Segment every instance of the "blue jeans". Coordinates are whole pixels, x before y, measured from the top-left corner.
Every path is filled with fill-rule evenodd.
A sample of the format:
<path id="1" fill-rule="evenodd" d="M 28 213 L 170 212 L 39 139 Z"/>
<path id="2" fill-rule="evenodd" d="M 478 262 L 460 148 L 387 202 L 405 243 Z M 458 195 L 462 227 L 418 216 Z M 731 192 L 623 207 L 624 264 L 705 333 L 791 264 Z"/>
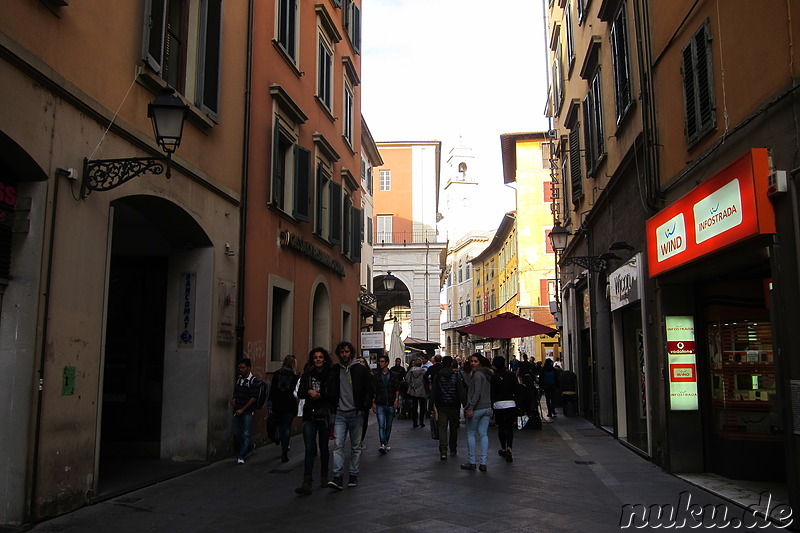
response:
<path id="1" fill-rule="evenodd" d="M 303 426 L 303 434 L 305 447 L 304 470 L 304 476 L 311 476 L 313 471 L 314 462 L 319 450 L 321 471 L 323 477 L 327 477 L 329 465 L 329 450 L 328 446 L 329 438 L 329 427 L 318 424 L 313 421 L 304 421 Z"/>
<path id="2" fill-rule="evenodd" d="M 252 411 L 239 415 L 233 415 L 233 433 L 236 445 L 239 445 L 237 456 L 237 458 L 242 459 L 250 452 L 251 444 L 251 430 L 254 417 L 254 413 Z"/>
<path id="3" fill-rule="evenodd" d="M 468 462 L 471 464 L 476 464 L 476 432 L 480 440 L 481 450 L 480 465 L 486 465 L 488 458 L 488 428 L 492 411 L 489 407 L 487 409 L 474 410 L 472 418 L 467 419 Z"/>
<path id="4" fill-rule="evenodd" d="M 334 428 L 335 443 L 333 453 L 333 477 L 342 477 L 344 468 L 345 456 L 344 450 L 345 440 L 349 433 L 350 443 L 350 462 L 349 475 L 358 475 L 359 471 L 361 436 L 364 414 L 360 415 L 355 411 L 351 411 L 344 413 L 337 413 L 335 417 Z"/>
<path id="5" fill-rule="evenodd" d="M 282 456 L 287 456 L 289 448 L 289 443 L 291 435 L 292 423 L 296 415 L 295 411 L 277 415 L 281 442 L 282 446 Z"/>
<path id="6" fill-rule="evenodd" d="M 381 445 L 388 445 L 392 429 L 392 425 L 395 414 L 395 410 L 393 405 L 377 405 L 377 411 L 376 415 L 378 423 L 379 440 Z"/>

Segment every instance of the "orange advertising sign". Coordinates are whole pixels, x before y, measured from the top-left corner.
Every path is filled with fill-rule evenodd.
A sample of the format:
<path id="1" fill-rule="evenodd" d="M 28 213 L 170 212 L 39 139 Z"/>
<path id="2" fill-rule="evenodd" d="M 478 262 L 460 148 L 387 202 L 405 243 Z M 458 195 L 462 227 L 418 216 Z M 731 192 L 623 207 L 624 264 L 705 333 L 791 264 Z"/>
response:
<path id="1" fill-rule="evenodd" d="M 774 212 L 767 196 L 769 166 L 767 149 L 752 149 L 745 155 L 708 180 L 701 184 L 646 222 L 649 276 L 655 276 L 754 235 L 775 232 Z"/>

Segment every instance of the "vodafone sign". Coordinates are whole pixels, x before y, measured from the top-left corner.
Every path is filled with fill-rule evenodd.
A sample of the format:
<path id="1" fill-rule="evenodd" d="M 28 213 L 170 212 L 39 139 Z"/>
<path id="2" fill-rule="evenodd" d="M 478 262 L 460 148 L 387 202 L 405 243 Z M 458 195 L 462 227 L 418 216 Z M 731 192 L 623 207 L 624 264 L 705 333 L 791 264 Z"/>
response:
<path id="1" fill-rule="evenodd" d="M 753 235 L 775 232 L 774 213 L 767 194 L 769 167 L 767 149 L 754 149 L 647 221 L 648 264 L 650 278 Z"/>
<path id="2" fill-rule="evenodd" d="M 670 410 L 698 410 L 698 392 L 696 366 L 696 349 L 693 316 L 667 316 L 665 318 L 666 328 L 667 350 L 669 370 Z"/>

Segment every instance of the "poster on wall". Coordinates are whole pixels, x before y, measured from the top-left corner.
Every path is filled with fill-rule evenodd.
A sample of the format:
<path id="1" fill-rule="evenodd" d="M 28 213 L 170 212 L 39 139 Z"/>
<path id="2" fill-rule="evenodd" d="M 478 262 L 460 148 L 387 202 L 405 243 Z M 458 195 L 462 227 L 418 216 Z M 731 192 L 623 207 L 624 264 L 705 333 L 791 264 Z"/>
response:
<path id="1" fill-rule="evenodd" d="M 179 325 L 178 332 L 179 332 L 177 344 L 179 348 L 190 348 L 194 346 L 196 289 L 196 273 L 192 272 L 181 273 L 182 283 L 181 300 Z"/>
<path id="2" fill-rule="evenodd" d="M 698 410 L 698 394 L 696 360 L 694 321 L 693 316 L 666 316 L 666 334 L 669 370 L 670 410 Z"/>

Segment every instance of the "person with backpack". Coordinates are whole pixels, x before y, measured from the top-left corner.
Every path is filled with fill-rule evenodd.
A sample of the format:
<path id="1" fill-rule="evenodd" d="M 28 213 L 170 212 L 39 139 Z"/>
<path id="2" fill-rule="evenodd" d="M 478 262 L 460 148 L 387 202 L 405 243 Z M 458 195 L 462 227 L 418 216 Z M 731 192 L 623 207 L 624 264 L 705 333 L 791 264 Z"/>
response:
<path id="1" fill-rule="evenodd" d="M 412 420 L 414 428 L 420 427 L 425 427 L 424 420 L 426 411 L 427 393 L 427 388 L 424 379 L 426 370 L 422 366 L 422 359 L 416 358 L 412 363 L 412 367 L 406 375 L 405 380 L 408 384 L 408 393 L 412 401 Z"/>
<path id="2" fill-rule="evenodd" d="M 463 380 L 451 356 L 444 356 L 441 361 L 441 369 L 432 377 L 431 396 L 439 431 L 439 444 L 440 460 L 447 460 L 448 446 L 451 456 L 457 456 L 457 443 L 461 405 L 466 401 L 466 391 Z M 432 409 L 431 420 L 435 417 Z"/>
<path id="3" fill-rule="evenodd" d="M 514 427 L 517 423 L 518 411 L 515 396 L 519 382 L 515 374 L 508 370 L 504 356 L 498 356 L 493 359 L 494 372 L 491 378 L 491 400 L 500 443 L 499 455 L 509 462 L 513 462 L 512 450 L 514 431 Z"/>
<path id="4" fill-rule="evenodd" d="M 251 430 L 260 390 L 263 382 L 253 375 L 251 369 L 252 364 L 250 358 L 244 358 L 238 361 L 237 367 L 238 373 L 233 396 L 230 402 L 233 409 L 233 433 L 237 455 L 236 464 L 245 464 L 245 457 L 256 447 L 251 441 Z"/>
<path id="5" fill-rule="evenodd" d="M 312 475 L 315 459 L 319 454 L 320 460 L 320 488 L 328 487 L 329 449 L 329 438 L 331 419 L 333 415 L 332 399 L 328 382 L 332 362 L 330 354 L 324 348 L 318 347 L 311 350 L 309 357 L 309 362 L 299 382 L 298 397 L 305 401 L 303 409 L 303 434 L 305 449 L 303 481 L 301 487 L 295 489 L 296 494 L 307 495 L 311 494 Z"/>
<path id="6" fill-rule="evenodd" d="M 378 369 L 372 371 L 373 377 L 373 387 L 375 394 L 372 409 L 377 416 L 380 445 L 378 452 L 384 456 L 391 448 L 389 444 L 395 414 L 399 408 L 400 384 L 400 378 L 389 370 L 389 356 L 382 354 L 378 356 Z"/>
<path id="7" fill-rule="evenodd" d="M 269 398 L 269 417 L 276 416 L 282 449 L 281 461 L 284 463 L 288 462 L 289 441 L 291 436 L 292 423 L 297 414 L 297 398 L 295 398 L 294 393 L 299 377 L 296 372 L 296 359 L 294 355 L 287 355 L 283 361 L 282 368 L 273 374 Z"/>
<path id="8" fill-rule="evenodd" d="M 543 390 L 546 400 L 547 416 L 552 418 L 556 417 L 556 411 L 554 405 L 554 400 L 556 389 L 558 386 L 558 374 L 554 367 L 553 359 L 547 358 L 544 364 L 539 375 L 539 383 Z"/>

